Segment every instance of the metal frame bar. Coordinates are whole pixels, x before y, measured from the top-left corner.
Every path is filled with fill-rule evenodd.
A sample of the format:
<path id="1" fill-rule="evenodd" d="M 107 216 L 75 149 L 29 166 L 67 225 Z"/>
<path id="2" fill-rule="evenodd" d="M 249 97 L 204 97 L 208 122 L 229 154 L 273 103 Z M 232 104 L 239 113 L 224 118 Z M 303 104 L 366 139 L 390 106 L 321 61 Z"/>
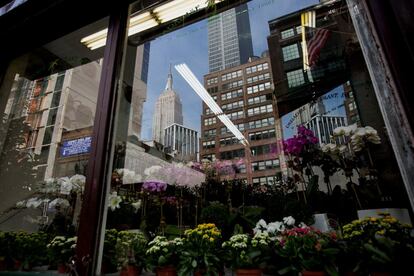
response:
<path id="1" fill-rule="evenodd" d="M 103 219 L 108 181 L 108 168 L 110 161 L 110 155 L 112 144 L 113 115 L 116 97 L 116 90 L 120 72 L 123 53 L 126 46 L 127 30 L 127 25 L 129 13 L 128 4 L 117 6 L 112 12 L 110 16 L 106 46 L 104 56 L 95 118 L 91 152 L 88 163 L 88 168 L 83 201 L 78 232 L 79 232 L 77 246 L 76 268 L 78 275 L 95 275 L 97 270 L 99 251 L 103 237 L 102 229 Z"/>

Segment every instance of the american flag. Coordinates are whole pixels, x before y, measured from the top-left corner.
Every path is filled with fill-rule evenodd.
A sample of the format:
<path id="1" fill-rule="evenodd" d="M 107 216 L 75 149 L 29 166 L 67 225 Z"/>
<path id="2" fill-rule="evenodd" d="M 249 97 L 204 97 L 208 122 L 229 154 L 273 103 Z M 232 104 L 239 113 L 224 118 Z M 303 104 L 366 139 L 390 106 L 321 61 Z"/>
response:
<path id="1" fill-rule="evenodd" d="M 310 67 L 316 64 L 318 60 L 321 50 L 324 46 L 330 34 L 330 31 L 326 29 L 317 29 L 313 36 L 309 41 L 307 47 L 308 45 L 308 64 Z"/>

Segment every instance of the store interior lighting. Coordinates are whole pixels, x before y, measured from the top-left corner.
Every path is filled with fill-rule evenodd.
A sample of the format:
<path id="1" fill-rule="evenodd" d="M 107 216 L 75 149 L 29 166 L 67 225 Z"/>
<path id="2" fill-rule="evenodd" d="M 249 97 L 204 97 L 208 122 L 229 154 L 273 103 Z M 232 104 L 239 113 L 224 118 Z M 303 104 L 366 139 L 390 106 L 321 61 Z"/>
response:
<path id="1" fill-rule="evenodd" d="M 229 118 L 222 110 L 218 104 L 214 100 L 206 90 L 186 64 L 175 65 L 175 68 L 186 81 L 198 95 L 206 104 L 219 119 L 232 133 L 243 145 L 248 146 L 248 141 L 244 136 Z"/>
<path id="2" fill-rule="evenodd" d="M 174 0 L 157 7 L 149 11 L 131 16 L 129 24 L 128 36 L 131 36 L 178 18 L 194 13 L 207 8 L 209 4 L 207 0 Z M 104 46 L 105 47 L 108 29 L 107 28 L 82 38 L 80 42 L 91 50 L 94 50 Z M 224 0 L 214 0 L 214 5 Z"/>

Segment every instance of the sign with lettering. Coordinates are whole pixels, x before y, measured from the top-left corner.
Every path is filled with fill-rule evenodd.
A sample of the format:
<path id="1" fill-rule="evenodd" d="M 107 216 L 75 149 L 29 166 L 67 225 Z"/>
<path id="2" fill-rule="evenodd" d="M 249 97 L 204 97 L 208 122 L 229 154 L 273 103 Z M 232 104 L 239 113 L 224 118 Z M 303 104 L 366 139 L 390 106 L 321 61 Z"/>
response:
<path id="1" fill-rule="evenodd" d="M 84 137 L 72 140 L 69 140 L 63 141 L 60 151 L 61 157 L 69 157 L 74 155 L 85 154 L 90 152 L 91 148 L 91 138 L 89 135 L 88 137 Z"/>

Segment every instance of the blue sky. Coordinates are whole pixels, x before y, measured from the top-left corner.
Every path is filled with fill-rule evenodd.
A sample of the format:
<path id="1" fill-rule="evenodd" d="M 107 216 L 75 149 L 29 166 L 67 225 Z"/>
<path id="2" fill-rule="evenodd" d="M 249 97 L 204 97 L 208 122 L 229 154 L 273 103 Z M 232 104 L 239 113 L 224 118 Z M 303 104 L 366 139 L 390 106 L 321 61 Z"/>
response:
<path id="1" fill-rule="evenodd" d="M 173 66 L 180 63 L 186 63 L 203 84 L 203 76 L 208 73 L 207 21 L 208 20 L 204 20 L 160 37 L 151 42 L 148 82 L 148 89 L 147 100 L 144 106 L 142 137 L 143 140 L 150 140 L 152 131 L 152 119 L 155 102 L 165 87 L 170 62 Z M 269 34 L 268 21 L 311 5 L 320 2 L 316 0 L 255 0 L 248 3 L 253 45 L 255 55 L 259 55 L 268 48 L 266 38 Z M 183 104 L 184 125 L 200 132 L 200 120 L 202 104 L 200 99 L 181 77 L 175 69 L 173 72 L 174 88 L 179 95 Z"/>

